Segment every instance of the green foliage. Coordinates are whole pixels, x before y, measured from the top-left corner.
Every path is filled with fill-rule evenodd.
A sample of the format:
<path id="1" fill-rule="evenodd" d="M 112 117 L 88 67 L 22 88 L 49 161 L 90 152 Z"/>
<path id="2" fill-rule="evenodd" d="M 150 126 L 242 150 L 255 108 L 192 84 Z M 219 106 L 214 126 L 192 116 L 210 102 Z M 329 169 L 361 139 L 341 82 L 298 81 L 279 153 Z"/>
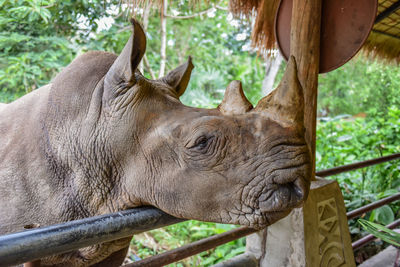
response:
<path id="1" fill-rule="evenodd" d="M 263 77 L 262 67 L 259 59 L 255 57 L 241 58 L 241 64 L 235 62 L 237 69 L 230 70 L 226 68 L 217 69 L 213 67 L 205 67 L 205 69 L 200 65 L 194 69 L 188 89 L 181 98 L 182 102 L 187 105 L 206 108 L 215 108 L 222 101 L 226 86 L 231 80 L 240 80 L 242 82 L 246 96 L 253 105 L 255 105 L 261 97 L 261 84 Z M 248 68 L 248 66 L 252 66 L 252 68 Z"/>
<path id="2" fill-rule="evenodd" d="M 397 66 L 385 65 L 376 61 L 368 60 L 358 57 L 338 69 L 326 74 L 320 75 L 319 80 L 319 96 L 318 101 L 319 105 L 318 110 L 320 115 L 333 117 L 341 114 L 374 113 L 378 112 L 384 114 L 388 113 L 387 107 L 400 105 L 400 94 L 397 92 L 400 87 L 400 70 Z"/>
<path id="3" fill-rule="evenodd" d="M 228 18 L 226 11 L 216 10 L 212 14 L 200 16 L 190 19 L 174 19 L 168 20 L 167 44 L 167 69 L 170 70 L 183 63 L 189 55 L 192 56 L 195 67 L 189 87 L 183 98 L 183 102 L 190 105 L 205 107 L 214 107 L 219 104 L 222 99 L 224 90 L 229 82 L 233 80 L 241 80 L 246 94 L 254 104 L 259 100 L 264 72 L 261 59 L 257 57 L 255 53 L 245 51 L 249 46 L 250 22 L 236 24 L 232 18 Z M 147 32 L 148 42 L 147 56 L 153 70 L 157 73 L 159 68 L 160 55 L 159 28 L 159 16 L 152 16 L 150 20 L 149 27 Z M 170 3 L 170 12 L 179 10 L 178 16 L 190 15 L 194 12 L 207 9 L 208 5 L 199 3 L 195 11 L 189 9 L 186 1 L 175 1 Z M 238 41 L 237 35 L 243 36 Z"/>
<path id="4" fill-rule="evenodd" d="M 158 229 L 148 232 L 144 235 L 137 235 L 133 237 L 130 257 L 133 261 L 137 257 L 144 258 L 179 247 L 185 244 L 193 242 L 213 235 L 222 233 L 235 228 L 235 226 L 215 223 L 209 223 L 197 221 L 187 221 L 185 222 Z M 203 252 L 192 257 L 170 265 L 168 266 L 209 266 L 235 256 L 244 252 L 245 248 L 245 239 L 242 238 L 223 245 L 211 250 Z"/>
<path id="5" fill-rule="evenodd" d="M 372 118 L 353 118 L 349 116 L 340 116 L 330 119 L 321 120 L 318 125 L 317 130 L 317 150 L 316 155 L 317 169 L 324 169 L 391 154 L 400 151 L 400 109 L 394 106 L 388 108 L 385 116 L 377 114 Z M 397 193 L 400 189 L 400 168 L 398 167 L 399 161 L 397 160 L 337 175 L 332 178 L 337 180 L 341 186 L 346 205 L 348 211 L 355 209 L 372 202 L 389 196 Z M 388 224 L 400 215 L 400 204 L 395 202 L 368 213 L 366 215 L 369 220 L 384 224 Z M 350 229 L 353 234 L 358 234 L 360 230 L 359 226 L 353 219 L 350 223 Z"/>
<path id="6" fill-rule="evenodd" d="M 19 96 L 24 93 L 29 92 L 46 84 L 79 53 L 81 49 L 85 51 L 85 43 L 90 40 L 89 35 L 91 31 L 96 31 L 98 26 L 95 22 L 105 14 L 105 6 L 99 1 L 90 1 L 82 0 L 78 1 L 32 0 L 1 0 L 0 5 L 0 85 L 1 90 L 0 100 L 9 102 L 15 99 L 12 94 Z M 111 1 L 108 6 L 112 5 Z"/>
<path id="7" fill-rule="evenodd" d="M 376 237 L 381 239 L 382 240 L 399 248 L 400 248 L 400 234 L 394 231 L 387 228 L 382 225 L 371 222 L 361 219 L 358 220 L 358 221 L 366 231 L 367 231 Z"/>
<path id="8" fill-rule="evenodd" d="M 23 0 L 18 1 L 2 1 L 0 4 L 0 55 L 0 84 L 3 93 L 7 92 L 19 94 L 23 92 L 29 92 L 47 83 L 52 76 L 64 65 L 68 63 L 73 58 L 73 54 L 66 39 L 54 36 L 52 32 L 47 29 L 50 24 L 49 19 L 51 15 L 48 9 L 41 5 L 50 5 L 53 1 Z M 12 98 L 6 97 L 1 97 L 6 100 L 13 100 Z"/>
<path id="9" fill-rule="evenodd" d="M 385 225 L 386 225 L 394 221 L 394 213 L 390 207 L 388 206 L 390 205 L 385 205 L 383 206 L 378 208 L 372 211 L 369 218 L 370 221 L 376 221 L 380 222 Z"/>

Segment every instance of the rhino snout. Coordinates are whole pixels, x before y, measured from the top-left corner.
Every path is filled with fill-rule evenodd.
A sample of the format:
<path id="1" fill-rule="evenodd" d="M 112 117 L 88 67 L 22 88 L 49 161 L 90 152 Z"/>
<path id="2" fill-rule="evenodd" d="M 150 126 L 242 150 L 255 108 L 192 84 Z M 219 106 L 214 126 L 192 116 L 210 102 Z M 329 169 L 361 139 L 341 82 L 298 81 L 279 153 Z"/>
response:
<path id="1" fill-rule="evenodd" d="M 271 185 L 265 187 L 258 198 L 259 207 L 261 212 L 264 213 L 286 211 L 301 205 L 308 195 L 310 181 L 309 183 L 310 168 L 306 160 L 303 163 L 298 166 L 295 166 L 291 168 L 286 168 L 275 171 L 274 177 Z"/>

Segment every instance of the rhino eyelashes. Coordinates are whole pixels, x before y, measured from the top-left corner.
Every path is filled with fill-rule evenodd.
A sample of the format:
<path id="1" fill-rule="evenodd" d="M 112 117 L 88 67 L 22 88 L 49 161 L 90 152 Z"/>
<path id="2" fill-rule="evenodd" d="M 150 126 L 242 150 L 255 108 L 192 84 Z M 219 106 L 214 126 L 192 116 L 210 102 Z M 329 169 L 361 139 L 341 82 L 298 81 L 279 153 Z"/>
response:
<path id="1" fill-rule="evenodd" d="M 203 135 L 199 137 L 198 137 L 195 142 L 192 146 L 188 147 L 189 149 L 204 150 L 208 145 L 214 138 L 213 136 L 207 136 Z"/>

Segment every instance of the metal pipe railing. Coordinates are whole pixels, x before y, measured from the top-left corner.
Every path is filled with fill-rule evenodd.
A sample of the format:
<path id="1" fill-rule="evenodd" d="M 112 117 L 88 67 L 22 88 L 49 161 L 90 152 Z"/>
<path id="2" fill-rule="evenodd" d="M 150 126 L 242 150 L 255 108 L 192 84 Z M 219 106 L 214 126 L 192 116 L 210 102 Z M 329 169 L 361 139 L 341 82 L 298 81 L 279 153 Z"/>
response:
<path id="1" fill-rule="evenodd" d="M 155 208 L 148 207 L 144 207 L 88 218 L 31 230 L 0 236 L 0 266 L 16 265 L 26 262 L 30 262 L 50 255 L 59 254 L 89 246 L 96 244 L 131 236 L 143 232 L 183 221 L 165 213 Z"/>
<path id="2" fill-rule="evenodd" d="M 400 193 L 398 193 L 391 196 L 377 201 L 352 211 L 348 212 L 347 211 L 347 216 L 348 220 L 358 217 L 365 213 L 373 210 L 387 204 L 391 203 L 395 201 L 400 200 Z M 359 249 L 376 238 L 371 234 L 368 235 L 352 243 L 353 250 Z M 400 219 L 386 226 L 390 229 L 392 229 L 400 225 Z"/>
<path id="3" fill-rule="evenodd" d="M 26 231 L 18 233 L 0 236 L 0 265 L 11 265 L 36 260 L 51 255 L 63 253 L 99 243 L 110 241 L 118 239 L 183 221 L 167 214 L 155 208 L 145 207 L 135 209 L 65 223 Z M 198 251 L 190 256 L 236 239 L 239 238 L 236 231 L 242 232 L 245 236 L 256 231 L 248 228 L 238 228 L 233 231 L 213 236 L 208 239 L 197 241 L 201 243 L 193 243 L 172 251 L 170 255 L 174 253 L 185 253 L 181 251 Z M 400 158 L 400 153 L 392 155 L 316 172 L 316 175 L 324 177 L 369 166 Z M 397 194 L 390 197 L 368 205 L 362 208 L 352 211 L 347 214 L 350 219 L 360 215 L 365 212 L 398 199 Z M 162 260 L 163 253 L 154 257 L 159 257 L 158 260 Z M 212 244 L 217 244 L 209 248 Z"/>
<path id="4" fill-rule="evenodd" d="M 152 266 L 163 266 L 183 259 L 194 255 L 239 238 L 256 232 L 256 230 L 243 227 L 242 228 L 238 228 L 225 233 L 220 234 L 188 244 L 179 248 L 138 261 L 124 266 L 125 267 Z M 392 196 L 388 197 L 347 213 L 347 218 L 352 219 L 361 215 L 366 212 L 370 211 L 384 205 L 400 199 L 400 193 L 399 193 Z M 366 240 L 366 243 L 374 239 L 374 238 Z"/>
<path id="5" fill-rule="evenodd" d="M 199 247 L 197 243 L 204 240 L 201 240 L 167 252 L 124 266 L 125 267 L 148 266 L 161 266 L 172 263 L 177 261 L 223 244 L 235 239 L 228 238 L 226 242 L 221 241 L 232 234 L 229 232 L 226 233 L 215 235 L 210 240 L 206 239 L 203 249 L 195 250 Z M 324 176 L 333 175 L 330 170 L 334 170 L 336 174 L 342 172 L 342 168 L 352 170 L 365 167 L 400 158 L 400 153 L 384 157 L 382 160 L 377 159 L 369 160 L 339 167 L 318 172 L 316 174 L 320 177 L 319 173 L 328 174 Z M 358 209 L 348 212 L 347 215 L 348 219 L 351 219 L 361 215 L 364 213 L 384 205 L 400 199 L 400 193 L 394 195 L 367 205 Z M 245 235 L 248 235 L 256 232 L 256 230 L 245 228 L 241 229 L 239 228 L 234 230 L 249 232 Z M 193 253 L 190 252 L 186 255 L 186 251 L 197 251 Z M 218 245 L 212 245 L 214 242 L 218 242 Z M 159 261 L 164 264 L 158 265 Z"/>
<path id="6" fill-rule="evenodd" d="M 398 193 L 391 196 L 377 201 L 369 204 L 358 209 L 348 212 L 347 213 L 347 217 L 349 220 L 360 216 L 365 213 L 373 210 L 387 204 L 391 203 L 395 201 L 400 200 L 400 193 Z M 352 247 L 354 251 L 364 246 L 368 243 L 377 238 L 371 234 L 368 235 L 352 243 Z M 399 219 L 386 226 L 390 229 L 392 229 L 398 226 L 400 226 L 400 219 Z"/>
<path id="7" fill-rule="evenodd" d="M 369 204 L 360 208 L 354 210 L 349 212 L 347 212 L 347 217 L 349 220 L 362 215 L 363 214 L 369 211 L 373 210 L 382 206 L 398 200 L 400 200 L 400 193 L 398 193 L 388 197 Z"/>
<path id="8" fill-rule="evenodd" d="M 218 246 L 251 234 L 257 232 L 257 230 L 245 227 L 241 227 L 226 232 L 221 234 L 215 235 L 183 246 L 166 252 L 161 254 L 156 255 L 124 266 L 122 267 L 136 267 L 145 266 L 160 267 L 165 265 L 170 264 L 183 259 L 197 254 L 204 251 L 214 248 Z"/>
<path id="9" fill-rule="evenodd" d="M 356 250 L 364 246 L 368 243 L 372 241 L 377 238 L 374 235 L 370 234 L 352 243 L 352 246 L 353 250 Z M 386 227 L 390 229 L 393 229 L 399 226 L 400 226 L 400 219 L 397 220 L 387 225 Z"/>
<path id="10" fill-rule="evenodd" d="M 398 159 L 400 159 L 400 153 L 396 153 L 394 154 L 374 159 L 359 162 L 351 164 L 341 166 L 328 169 L 316 172 L 316 176 L 323 177 L 325 177 L 335 175 L 341 173 L 350 171 L 362 168 L 374 165 L 393 160 Z"/>

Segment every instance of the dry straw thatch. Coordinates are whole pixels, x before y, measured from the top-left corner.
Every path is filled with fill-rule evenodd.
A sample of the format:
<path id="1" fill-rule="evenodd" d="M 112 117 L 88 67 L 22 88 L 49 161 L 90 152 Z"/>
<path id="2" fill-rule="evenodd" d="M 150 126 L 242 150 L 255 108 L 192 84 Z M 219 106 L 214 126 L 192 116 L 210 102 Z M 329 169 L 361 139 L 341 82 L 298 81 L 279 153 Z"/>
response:
<path id="1" fill-rule="evenodd" d="M 378 7 L 377 18 L 386 13 L 388 15 L 376 22 L 370 35 L 363 47 L 363 51 L 366 55 L 383 59 L 389 62 L 400 62 L 400 0 L 378 0 Z M 252 34 L 253 45 L 262 49 L 271 49 L 276 47 L 276 43 L 274 33 L 274 24 L 276 12 L 281 0 L 229 0 L 229 10 L 238 17 L 245 17 L 254 16 L 256 17 Z M 160 5 L 161 0 L 132 0 L 135 5 L 140 4 L 156 3 Z M 201 0 L 193 0 L 192 3 L 196 3 Z"/>
<path id="2" fill-rule="evenodd" d="M 371 56 L 377 57 L 385 60 L 389 62 L 393 62 L 400 63 L 400 1 L 396 0 L 379 0 L 378 10 L 377 15 L 377 19 L 367 41 L 364 45 L 364 52 L 368 53 Z"/>
<path id="3" fill-rule="evenodd" d="M 274 29 L 275 15 L 280 2 L 279 0 L 230 0 L 229 4 L 229 8 L 231 12 L 237 16 L 244 16 L 255 15 L 256 17 L 252 34 L 252 41 L 254 46 L 267 50 L 275 48 L 276 42 L 274 34 Z"/>
<path id="4" fill-rule="evenodd" d="M 379 15 L 388 14 L 386 17 L 376 22 L 366 42 L 363 47 L 364 54 L 373 57 L 377 57 L 384 60 L 400 63 L 400 0 L 378 0 L 378 6 L 377 19 Z M 275 47 L 274 24 L 276 12 L 279 5 L 280 0 L 230 0 L 230 9 L 235 15 L 247 16 L 251 14 L 256 15 L 252 36 L 253 44 L 258 47 L 266 49 L 270 49 Z"/>

